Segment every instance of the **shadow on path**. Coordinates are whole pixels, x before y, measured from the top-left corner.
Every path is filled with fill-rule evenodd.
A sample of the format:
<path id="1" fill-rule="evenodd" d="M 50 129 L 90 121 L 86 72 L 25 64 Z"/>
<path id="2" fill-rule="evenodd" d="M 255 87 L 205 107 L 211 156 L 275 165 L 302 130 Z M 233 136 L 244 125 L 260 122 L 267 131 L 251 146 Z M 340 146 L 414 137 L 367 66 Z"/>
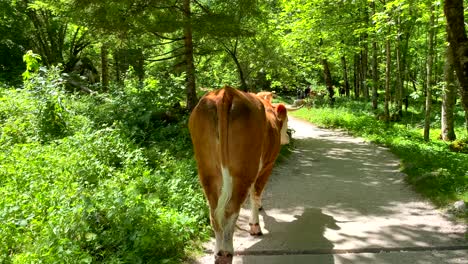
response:
<path id="1" fill-rule="evenodd" d="M 302 214 L 292 216 L 296 219 L 291 222 L 277 220 L 275 217 L 268 215 L 268 211 L 262 213 L 265 228 L 269 233 L 259 238 L 260 241 L 247 249 L 237 253 L 241 255 L 242 263 L 250 263 L 248 256 L 255 256 L 260 255 L 264 256 L 285 255 L 318 254 L 322 255 L 320 263 L 327 264 L 334 264 L 334 256 L 328 253 L 335 247 L 324 235 L 327 228 L 336 230 L 340 229 L 333 217 L 322 213 L 321 209 L 315 208 L 307 208 Z M 273 259 L 269 259 L 270 264 Z M 313 251 L 309 251 L 312 247 Z"/>

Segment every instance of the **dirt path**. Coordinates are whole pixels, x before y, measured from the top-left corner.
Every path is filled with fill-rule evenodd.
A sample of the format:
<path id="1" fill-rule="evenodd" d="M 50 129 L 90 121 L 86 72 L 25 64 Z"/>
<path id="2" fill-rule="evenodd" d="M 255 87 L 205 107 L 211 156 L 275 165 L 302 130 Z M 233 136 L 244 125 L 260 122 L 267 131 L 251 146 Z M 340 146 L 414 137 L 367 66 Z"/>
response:
<path id="1" fill-rule="evenodd" d="M 261 223 L 264 233 L 262 237 L 251 237 L 245 229 L 248 227 L 248 210 L 242 209 L 234 239 L 235 256 L 234 263 L 323 263 L 327 264 L 356 263 L 468 263 L 468 242 L 466 238 L 467 227 L 462 224 L 453 224 L 428 202 L 423 199 L 404 183 L 403 176 L 399 171 L 399 160 L 386 149 L 349 136 L 341 132 L 320 129 L 300 120 L 291 118 L 289 125 L 294 130 L 295 150 L 287 160 L 277 165 L 271 177 L 264 194 L 263 203 L 265 209 L 261 214 Z M 200 258 L 197 263 L 214 263 L 211 251 L 213 242 L 206 244 L 207 255 Z"/>

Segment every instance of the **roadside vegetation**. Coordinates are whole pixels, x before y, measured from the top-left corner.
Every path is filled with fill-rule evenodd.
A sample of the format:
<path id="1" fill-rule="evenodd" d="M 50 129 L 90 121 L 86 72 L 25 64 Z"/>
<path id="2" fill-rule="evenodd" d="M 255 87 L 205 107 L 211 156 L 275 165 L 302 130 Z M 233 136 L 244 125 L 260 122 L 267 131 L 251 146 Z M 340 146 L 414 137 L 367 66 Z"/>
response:
<path id="1" fill-rule="evenodd" d="M 122 87 L 114 86 L 111 93 L 89 96 L 65 92 L 63 80 L 58 67 L 42 68 L 25 81 L 25 89 L 5 87 L 0 90 L 0 197 L 0 263 L 83 263 L 180 263 L 182 258 L 197 247 L 196 241 L 208 237 L 208 213 L 205 201 L 199 184 L 188 131 L 186 124 L 187 114 L 176 109 L 167 114 L 168 105 L 178 98 L 162 99 L 160 90 L 169 88 L 147 80 L 139 90 L 130 77 Z M 176 77 L 173 83 L 181 82 Z"/>
<path id="2" fill-rule="evenodd" d="M 430 198 L 434 203 L 440 206 L 446 206 L 457 200 L 468 202 L 468 139 L 464 131 L 464 112 L 460 108 L 456 117 L 456 129 L 459 135 L 464 135 L 459 139 L 452 142 L 445 142 L 440 139 L 440 126 L 438 122 L 433 123 L 429 142 L 425 141 L 423 136 L 424 118 L 423 103 L 416 101 L 403 115 L 403 119 L 398 122 L 384 122 L 379 119 L 378 111 L 374 111 L 371 104 L 361 101 L 356 101 L 343 98 L 339 98 L 333 107 L 323 103 L 316 107 L 306 107 L 291 114 L 298 117 L 309 121 L 321 127 L 345 129 L 355 136 L 360 136 L 372 142 L 386 146 L 402 160 L 402 171 L 408 175 L 406 180 L 419 192 Z M 433 121 L 441 118 L 434 116 Z M 379 109 L 382 113 L 384 109 Z"/>

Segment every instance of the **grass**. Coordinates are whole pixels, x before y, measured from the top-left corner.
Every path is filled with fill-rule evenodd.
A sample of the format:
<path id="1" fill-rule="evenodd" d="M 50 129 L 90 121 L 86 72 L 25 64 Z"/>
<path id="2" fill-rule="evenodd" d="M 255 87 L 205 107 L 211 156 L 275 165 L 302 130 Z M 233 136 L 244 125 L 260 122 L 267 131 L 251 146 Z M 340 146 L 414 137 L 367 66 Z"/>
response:
<path id="1" fill-rule="evenodd" d="M 430 142 L 424 142 L 421 125 L 423 121 L 421 112 L 413 108 L 400 123 L 385 123 L 376 119 L 368 103 L 339 100 L 334 108 L 323 106 L 319 108 L 304 108 L 291 114 L 292 115 L 309 121 L 321 127 L 328 128 L 339 128 L 347 130 L 353 135 L 362 137 L 372 142 L 386 146 L 401 159 L 401 170 L 408 175 L 406 180 L 419 192 L 431 199 L 437 206 L 447 206 L 458 199 L 468 202 L 468 155 L 450 151 L 450 144 L 439 140 L 440 130 L 434 122 Z M 457 131 L 462 131 L 461 124 L 462 116 L 457 119 L 459 126 Z"/>

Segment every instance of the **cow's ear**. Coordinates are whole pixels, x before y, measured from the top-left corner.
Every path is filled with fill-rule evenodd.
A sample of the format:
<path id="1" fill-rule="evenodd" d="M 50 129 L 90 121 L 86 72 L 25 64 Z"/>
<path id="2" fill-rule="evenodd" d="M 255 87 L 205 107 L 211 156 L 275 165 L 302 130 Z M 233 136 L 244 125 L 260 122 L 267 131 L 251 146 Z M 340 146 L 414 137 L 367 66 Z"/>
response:
<path id="1" fill-rule="evenodd" d="M 278 104 L 276 108 L 276 110 L 278 117 L 282 120 L 284 120 L 285 119 L 287 115 L 287 111 L 286 107 L 282 104 Z"/>

